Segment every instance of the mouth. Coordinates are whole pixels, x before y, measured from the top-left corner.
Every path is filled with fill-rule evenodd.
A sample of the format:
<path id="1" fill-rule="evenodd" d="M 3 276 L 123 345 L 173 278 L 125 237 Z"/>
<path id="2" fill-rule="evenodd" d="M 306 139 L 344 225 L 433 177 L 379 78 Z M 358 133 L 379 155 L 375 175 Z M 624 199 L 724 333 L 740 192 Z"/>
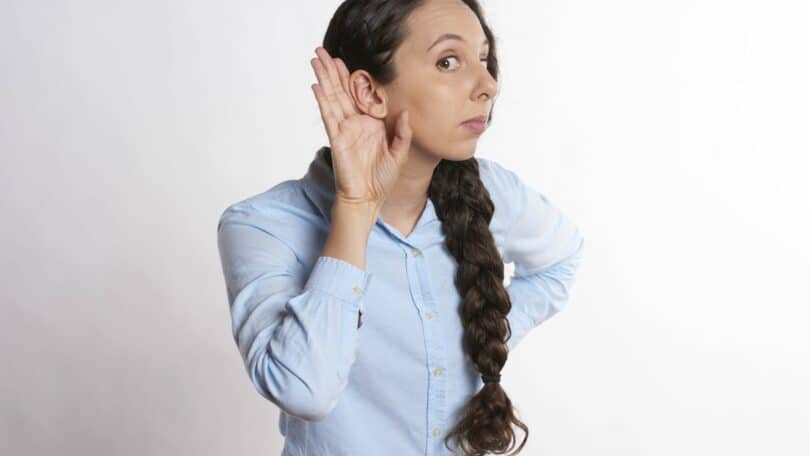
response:
<path id="1" fill-rule="evenodd" d="M 462 122 L 462 126 L 475 133 L 480 134 L 486 130 L 487 126 L 487 116 L 478 116 Z"/>

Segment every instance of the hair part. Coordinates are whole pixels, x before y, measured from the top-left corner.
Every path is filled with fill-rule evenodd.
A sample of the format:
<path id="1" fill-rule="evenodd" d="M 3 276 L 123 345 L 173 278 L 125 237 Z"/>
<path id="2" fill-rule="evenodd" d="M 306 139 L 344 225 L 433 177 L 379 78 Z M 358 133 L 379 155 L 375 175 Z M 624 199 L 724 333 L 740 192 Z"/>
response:
<path id="1" fill-rule="evenodd" d="M 510 297 L 504 285 L 504 263 L 489 228 L 495 206 L 480 178 L 478 162 L 473 157 L 462 161 L 441 160 L 434 171 L 427 195 L 433 202 L 445 236 L 445 246 L 458 265 L 454 283 L 461 297 L 459 313 L 464 329 L 463 348 L 470 361 L 481 375 L 499 375 L 508 357 L 507 342 L 512 335 L 507 316 L 511 308 Z M 387 84 L 398 77 L 392 57 L 408 34 L 406 21 L 413 11 L 424 4 L 427 0 L 345 0 L 337 9 L 330 21 L 322 45 L 332 57 L 339 57 L 351 72 L 360 69 L 367 71 L 378 83 Z M 528 438 L 528 427 L 515 415 L 515 409 L 500 383 L 486 383 L 462 408 L 459 419 L 448 432 L 444 440 L 446 446 L 453 439 L 466 455 L 483 456 L 489 452 L 502 454 L 513 449 L 517 440 L 512 424 L 523 430 L 525 437 L 513 454 L 520 453 Z M 490 44 L 487 66 L 489 72 L 497 81 L 498 67 L 495 37 L 488 26 L 477 0 L 461 0 L 476 14 Z M 331 151 L 327 150 L 327 159 L 331 163 Z M 488 121 L 493 117 L 491 109 Z"/>

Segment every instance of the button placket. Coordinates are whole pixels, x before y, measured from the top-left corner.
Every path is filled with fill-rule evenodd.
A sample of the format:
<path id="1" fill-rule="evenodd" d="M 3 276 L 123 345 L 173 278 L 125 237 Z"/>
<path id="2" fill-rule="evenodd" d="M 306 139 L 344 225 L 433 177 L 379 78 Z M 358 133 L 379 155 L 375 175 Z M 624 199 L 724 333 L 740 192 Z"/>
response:
<path id="1" fill-rule="evenodd" d="M 428 408 L 429 412 L 428 421 L 430 432 L 433 437 L 433 441 L 427 454 L 432 455 L 445 454 L 441 437 L 443 435 L 446 416 L 446 370 L 442 367 L 445 363 L 444 350 L 441 327 L 431 321 L 436 319 L 437 313 L 431 306 L 435 306 L 433 296 L 430 288 L 429 271 L 426 264 L 427 260 L 423 253 L 420 249 L 412 247 L 409 251 L 410 254 L 406 261 L 408 266 L 411 291 L 418 301 L 418 307 L 422 308 L 425 318 L 421 319 L 427 350 L 427 366 L 429 370 L 428 387 Z"/>

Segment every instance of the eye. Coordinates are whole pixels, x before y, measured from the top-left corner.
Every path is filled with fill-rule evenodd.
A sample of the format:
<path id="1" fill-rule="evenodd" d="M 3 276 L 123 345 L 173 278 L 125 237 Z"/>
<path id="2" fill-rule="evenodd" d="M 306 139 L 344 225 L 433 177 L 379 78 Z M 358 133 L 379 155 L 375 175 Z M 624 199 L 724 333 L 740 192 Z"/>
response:
<path id="1" fill-rule="evenodd" d="M 450 59 L 457 59 L 459 58 L 455 55 L 449 55 L 437 61 L 437 65 L 438 65 L 442 62 L 447 61 Z M 484 58 L 479 61 L 481 62 L 488 63 L 488 57 L 484 57 Z M 443 65 L 442 68 L 446 68 Z"/>
<path id="2" fill-rule="evenodd" d="M 453 55 L 449 55 L 441 59 L 437 62 L 437 65 L 442 63 L 443 62 L 448 61 L 451 59 L 458 59 L 457 56 Z M 446 69 L 446 67 L 441 65 L 440 66 L 445 69 Z"/>

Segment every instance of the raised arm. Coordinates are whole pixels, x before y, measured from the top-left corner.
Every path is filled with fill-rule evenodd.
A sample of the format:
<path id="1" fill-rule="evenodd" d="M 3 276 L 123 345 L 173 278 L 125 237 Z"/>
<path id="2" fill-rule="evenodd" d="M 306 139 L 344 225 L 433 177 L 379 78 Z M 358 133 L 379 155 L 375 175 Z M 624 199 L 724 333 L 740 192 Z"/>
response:
<path id="1" fill-rule="evenodd" d="M 346 261 L 328 256 L 320 256 L 310 271 L 306 270 L 289 244 L 275 235 L 266 216 L 258 217 L 254 208 L 246 205 L 226 209 L 218 223 L 218 247 L 226 283 L 232 321 L 232 332 L 251 380 L 261 395 L 292 415 L 311 421 L 323 419 L 335 406 L 348 381 L 348 373 L 355 360 L 360 318 L 365 306 L 364 295 L 374 275 Z"/>
<path id="2" fill-rule="evenodd" d="M 341 60 L 332 58 L 320 45 L 311 63 L 318 79 L 312 86 L 330 143 L 330 154 L 335 175 L 335 199 L 330 222 L 330 232 L 323 250 L 311 270 L 306 270 L 294 249 L 277 233 L 282 231 L 283 212 L 277 221 L 263 215 L 264 224 L 250 223 L 256 210 L 247 204 L 225 210 L 218 225 L 218 244 L 230 302 L 234 336 L 252 381 L 261 394 L 289 413 L 310 420 L 322 419 L 332 410 L 347 383 L 349 370 L 354 361 L 366 289 L 373 274 L 365 270 L 367 240 L 381 206 L 397 179 L 401 168 L 407 159 L 412 134 L 406 112 L 396 113 L 397 121 L 390 138 L 384 120 L 359 109 L 349 91 L 349 70 Z"/>

